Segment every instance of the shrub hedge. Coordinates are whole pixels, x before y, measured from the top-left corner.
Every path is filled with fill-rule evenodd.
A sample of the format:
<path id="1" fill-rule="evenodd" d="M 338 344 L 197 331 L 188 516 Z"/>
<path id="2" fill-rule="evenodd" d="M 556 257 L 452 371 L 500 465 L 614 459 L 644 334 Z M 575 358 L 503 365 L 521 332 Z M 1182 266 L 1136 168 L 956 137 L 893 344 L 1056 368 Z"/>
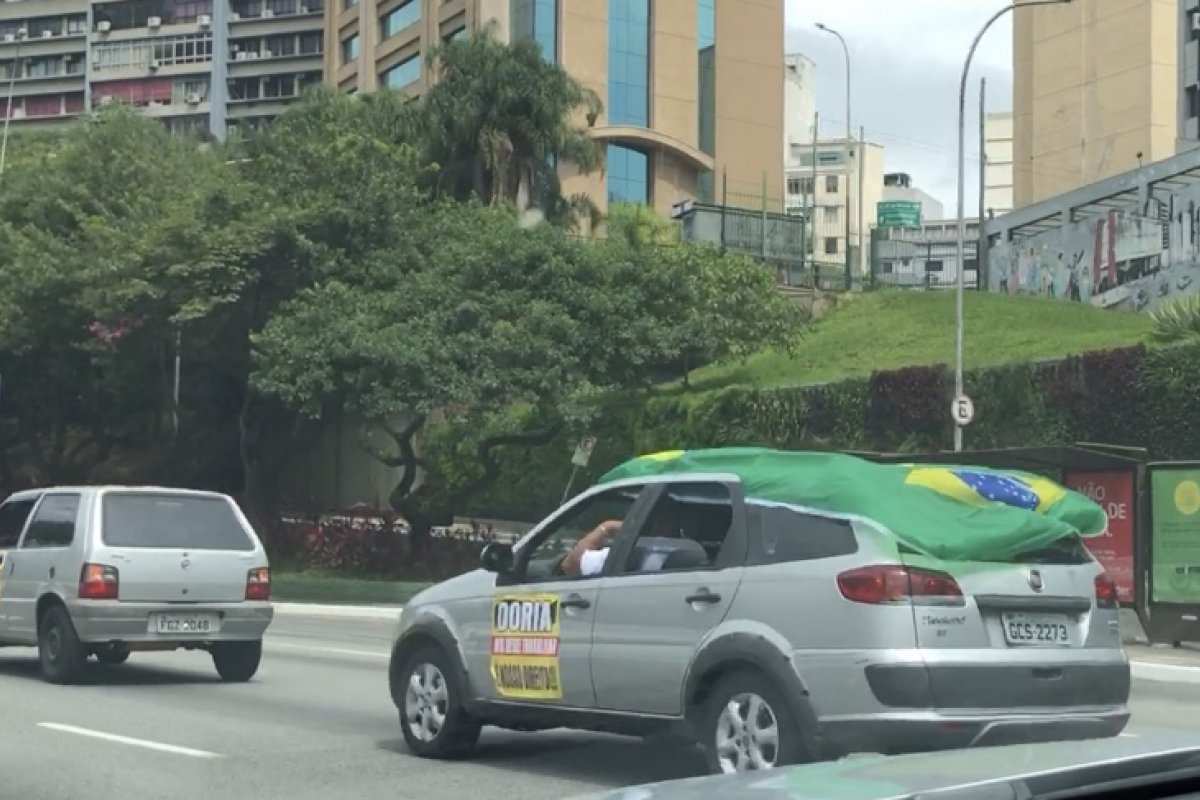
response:
<path id="1" fill-rule="evenodd" d="M 588 485 L 609 468 L 635 455 L 658 450 L 733 445 L 760 445 L 794 449 L 827 449 L 890 452 L 918 452 L 949 449 L 952 435 L 949 413 L 954 373 L 943 364 L 895 370 L 830 384 L 765 390 L 736 386 L 699 393 L 682 392 L 607 398 L 588 432 L 599 439 L 590 465 L 576 476 L 575 490 Z M 966 449 L 1055 444 L 1088 441 L 1148 448 L 1153 458 L 1200 458 L 1200 343 L 1158 348 L 1134 347 L 1088 353 L 1060 361 L 1014 364 L 972 371 L 966 377 L 966 388 L 976 405 L 976 417 L 963 436 Z M 569 458 L 580 432 L 564 430 L 552 443 L 538 448 L 508 448 L 496 454 L 500 476 L 489 489 L 474 496 L 458 514 L 527 521 L 538 520 L 559 504 L 570 469 Z M 461 431 L 446 428 L 430 430 L 424 452 L 440 460 L 447 474 L 470 472 L 469 449 L 451 444 L 450 439 L 461 441 Z"/>

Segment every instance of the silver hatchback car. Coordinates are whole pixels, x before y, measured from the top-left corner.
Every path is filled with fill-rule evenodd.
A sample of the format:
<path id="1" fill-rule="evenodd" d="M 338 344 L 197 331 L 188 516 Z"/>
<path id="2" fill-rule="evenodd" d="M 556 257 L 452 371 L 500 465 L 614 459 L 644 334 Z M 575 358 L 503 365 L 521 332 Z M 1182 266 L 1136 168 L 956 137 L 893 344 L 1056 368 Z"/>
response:
<path id="1" fill-rule="evenodd" d="M 941 565 L 906 549 L 884 529 L 866 521 L 746 497 L 735 475 L 687 473 L 617 481 L 594 487 L 562 507 L 512 547 L 493 543 L 484 549 L 481 568 L 424 590 L 403 610 L 390 662 L 390 689 L 410 751 L 432 757 L 462 754 L 473 746 L 483 725 L 529 730 L 565 727 L 639 735 L 680 733 L 702 745 L 712 772 L 732 772 L 844 755 L 856 751 L 891 753 L 964 746 L 1116 736 L 1127 725 L 1131 669 L 1120 643 L 1116 589 L 1077 537 L 1008 562 Z M 622 521 L 600 571 L 592 577 L 568 577 L 561 564 L 580 539 L 607 519 Z"/>
<path id="2" fill-rule="evenodd" d="M 89 654 L 106 664 L 122 664 L 133 651 L 188 649 L 208 650 L 221 677 L 228 681 L 248 681 L 259 668 L 264 633 L 272 619 L 268 560 L 262 545 L 237 505 L 226 495 L 169 488 L 108 486 L 104 487 L 60 487 L 17 492 L 0 505 L 0 645 L 37 646 L 43 677 L 54 683 L 73 683 L 82 677 Z"/>

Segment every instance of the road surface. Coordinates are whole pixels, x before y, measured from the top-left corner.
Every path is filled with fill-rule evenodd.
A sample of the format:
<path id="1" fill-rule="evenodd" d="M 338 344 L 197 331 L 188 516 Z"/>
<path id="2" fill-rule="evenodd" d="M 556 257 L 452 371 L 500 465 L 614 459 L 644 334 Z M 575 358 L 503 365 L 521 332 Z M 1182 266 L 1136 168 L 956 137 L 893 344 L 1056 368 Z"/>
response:
<path id="1" fill-rule="evenodd" d="M 27 800 L 70 800 L 85 796 L 124 797 L 154 800 L 205 798 L 269 800 L 344 797 L 428 800 L 511 797 L 533 800 L 560 798 L 601 789 L 700 774 L 703 766 L 696 752 L 682 746 L 594 734 L 557 731 L 526 735 L 487 728 L 471 761 L 430 762 L 406 754 L 387 689 L 386 668 L 391 624 L 382 621 L 279 616 L 269 633 L 261 672 L 251 684 L 222 685 L 204 653 L 134 654 L 125 666 L 95 668 L 88 686 L 54 687 L 41 681 L 32 649 L 0 649 L 0 797 Z M 1131 735 L 1144 728 L 1200 729 L 1200 695 L 1192 685 L 1135 682 Z"/>

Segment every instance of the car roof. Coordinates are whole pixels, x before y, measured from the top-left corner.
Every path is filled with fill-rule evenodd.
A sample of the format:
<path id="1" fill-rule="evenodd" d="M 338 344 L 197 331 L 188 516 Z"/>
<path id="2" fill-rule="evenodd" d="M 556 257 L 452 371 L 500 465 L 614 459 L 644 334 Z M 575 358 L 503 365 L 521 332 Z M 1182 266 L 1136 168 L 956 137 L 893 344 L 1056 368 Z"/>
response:
<path id="1" fill-rule="evenodd" d="M 83 494 L 99 494 L 117 491 L 124 493 L 165 493 L 213 498 L 228 498 L 228 495 L 217 492 L 190 489 L 175 487 L 151 485 L 133 485 L 106 484 L 102 485 L 54 485 L 22 490 L 13 493 L 8 499 L 28 499 L 35 498 L 46 492 L 71 492 Z"/>

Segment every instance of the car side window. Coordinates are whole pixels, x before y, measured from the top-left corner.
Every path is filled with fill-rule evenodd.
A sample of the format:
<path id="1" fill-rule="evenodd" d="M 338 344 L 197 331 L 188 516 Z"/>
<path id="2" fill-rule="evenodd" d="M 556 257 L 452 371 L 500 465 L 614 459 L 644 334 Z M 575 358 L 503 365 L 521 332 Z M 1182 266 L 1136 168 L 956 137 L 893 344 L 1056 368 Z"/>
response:
<path id="1" fill-rule="evenodd" d="M 53 548 L 70 546 L 74 538 L 75 526 L 80 504 L 80 496 L 76 494 L 46 494 L 37 508 L 21 545 L 21 549 Z"/>
<path id="2" fill-rule="evenodd" d="M 801 512 L 784 506 L 773 506 L 747 503 L 747 521 L 750 537 L 748 565 L 762 565 L 829 558 L 853 554 L 858 551 L 858 544 L 850 521 Z"/>
<path id="3" fill-rule="evenodd" d="M 728 485 L 716 482 L 680 482 L 669 484 L 659 496 L 640 531 L 626 560 L 622 574 L 631 574 L 690 571 L 715 567 L 718 562 L 718 556 L 733 527 L 733 498 Z"/>
<path id="4" fill-rule="evenodd" d="M 32 498 L 19 500 L 11 500 L 0 506 L 0 549 L 8 549 L 16 547 L 27 520 L 36 500 Z"/>
<path id="5" fill-rule="evenodd" d="M 624 521 L 633 507 L 642 490 L 642 486 L 626 486 L 598 493 L 580 502 L 557 519 L 540 535 L 537 541 L 530 543 L 529 555 L 521 554 L 525 567 L 518 578 L 518 582 L 532 582 L 564 579 L 558 569 L 559 562 L 574 548 L 578 541 L 602 523 L 609 520 Z"/>

